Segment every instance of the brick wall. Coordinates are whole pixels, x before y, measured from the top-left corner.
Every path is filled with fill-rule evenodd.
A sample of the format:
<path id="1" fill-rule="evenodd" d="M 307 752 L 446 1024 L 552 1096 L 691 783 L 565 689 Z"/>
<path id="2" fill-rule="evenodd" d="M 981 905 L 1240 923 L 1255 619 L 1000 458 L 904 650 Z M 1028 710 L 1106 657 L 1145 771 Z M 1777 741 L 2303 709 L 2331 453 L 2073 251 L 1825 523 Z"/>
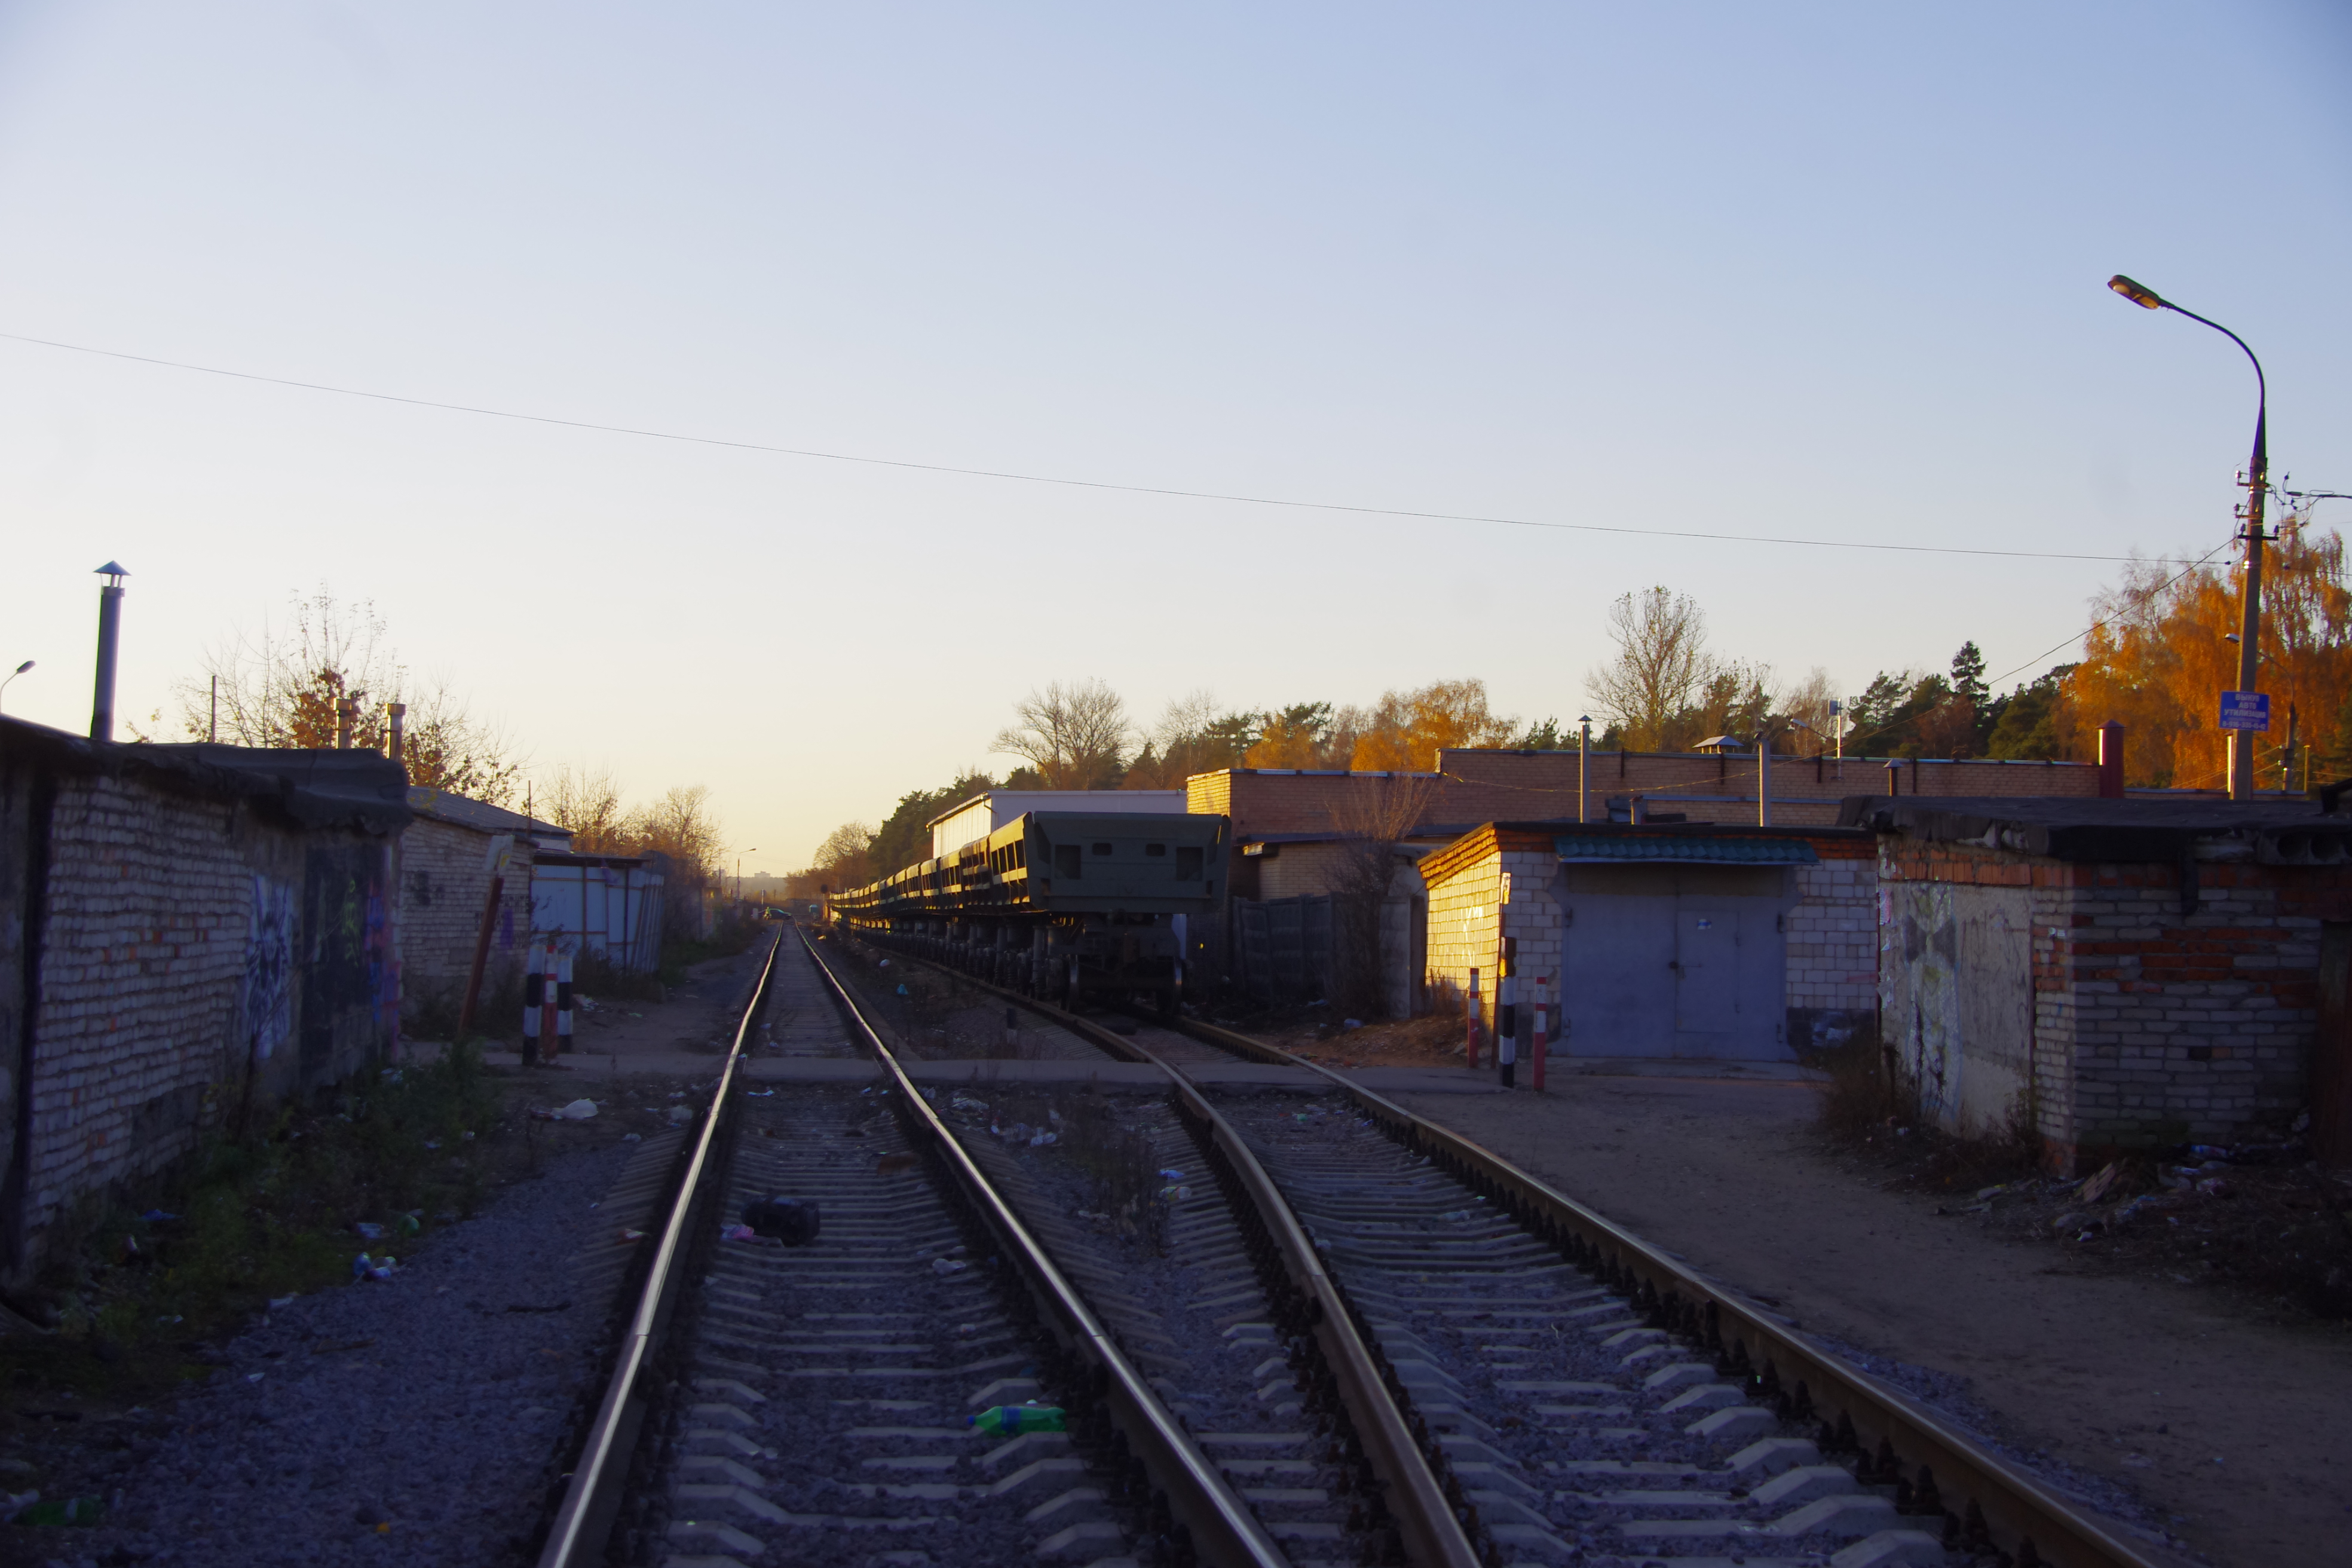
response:
<path id="1" fill-rule="evenodd" d="M 1923 882 L 2013 889 L 2031 916 L 2032 1045 L 2040 1129 L 2058 1165 L 2112 1149 L 2189 1142 L 2223 1142 L 2282 1126 L 2305 1106 L 2316 1016 L 2320 923 L 2352 918 L 2352 870 L 2221 862 L 2198 864 L 2197 911 L 2184 914 L 2179 868 L 2158 864 L 2067 864 L 2011 852 L 1887 838 L 1881 846 L 1879 874 L 1890 886 Z M 1902 988 L 1897 969 L 1919 962 L 1906 953 L 1901 930 L 1881 931 L 1882 994 Z"/>
<path id="2" fill-rule="evenodd" d="M 493 836 L 486 831 L 422 816 L 403 834 L 399 893 L 404 1015 L 413 1020 L 420 1009 L 436 1013 L 455 1006 L 468 975 L 490 879 L 486 859 Z M 485 970 L 483 995 L 494 996 L 520 975 L 530 936 L 533 847 L 528 838 L 519 838 L 509 862 Z"/>
<path id="3" fill-rule="evenodd" d="M 1866 1016 L 1874 1008 L 1878 980 L 1877 868 L 1871 858 L 1845 855 L 1795 868 L 1799 903 L 1785 919 L 1789 1007 Z"/>
<path id="4" fill-rule="evenodd" d="M 1531 752 L 1467 749 L 1444 751 L 1425 822 L 1469 825 L 1491 821 L 1573 819 L 1579 811 L 1578 757 L 1574 752 Z M 1753 756 L 1594 752 L 1590 760 L 1590 810 L 1595 820 L 1606 820 L 1608 800 L 1642 794 L 1658 813 L 1677 813 L 1695 822 L 1755 824 L 1757 764 Z M 1331 831 L 1347 803 L 1381 786 L 1389 774 L 1239 769 L 1194 775 L 1187 781 L 1188 811 L 1229 815 L 1237 839 L 1263 834 Z M 2089 763 L 1922 760 L 1900 763 L 1891 786 L 1904 795 L 2095 797 L 2098 770 Z M 1889 794 L 1890 773 L 1881 761 L 1776 758 L 1771 771 L 1775 826 L 1833 826 L 1839 804 L 1849 795 Z"/>
<path id="5" fill-rule="evenodd" d="M 1428 889 L 1427 988 L 1432 1011 L 1459 1013 L 1467 1000 L 1471 968 L 1478 971 L 1478 1010 L 1483 1039 L 1492 1038 L 1500 939 L 1506 933 L 1517 940 L 1517 969 L 1520 976 L 1558 975 L 1563 960 L 1559 909 L 1550 892 L 1559 864 L 1549 839 L 1483 830 L 1486 852 L 1454 866 Z M 1503 904 L 1501 880 L 1507 871 L 1511 877 L 1510 900 Z M 1533 991 L 1523 985 L 1522 1009 L 1532 1005 Z"/>
<path id="6" fill-rule="evenodd" d="M 21 1280 L 38 1259 L 47 1233 L 82 1199 L 155 1173 L 191 1150 L 201 1134 L 234 1117 L 248 1094 L 258 1104 L 349 1075 L 389 1046 L 398 970 L 387 900 L 396 843 L 345 830 L 299 828 L 246 801 L 97 773 L 35 780 L 22 768 L 8 778 L 10 949 L 37 940 L 37 991 L 8 1016 L 6 1098 L 28 1097 L 26 1148 L 10 1147 L 10 1186 L 0 1219 L 10 1229 L 8 1271 Z M 308 930 L 332 908 L 331 959 L 320 962 Z M 30 874 L 46 855 L 45 875 L 34 888 Z M 0 1115 L 12 1140 L 17 1118 Z"/>

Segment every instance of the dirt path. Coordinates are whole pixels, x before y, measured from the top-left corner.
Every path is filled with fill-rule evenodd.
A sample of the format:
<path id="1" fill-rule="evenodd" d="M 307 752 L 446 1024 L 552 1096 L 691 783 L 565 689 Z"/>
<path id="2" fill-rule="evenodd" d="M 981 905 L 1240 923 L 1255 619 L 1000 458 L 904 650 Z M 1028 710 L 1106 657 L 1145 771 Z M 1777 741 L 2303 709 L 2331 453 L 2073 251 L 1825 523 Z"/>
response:
<path id="1" fill-rule="evenodd" d="M 1935 1200 L 1881 1192 L 1876 1174 L 1845 1168 L 1808 1143 L 1816 1092 L 1803 1085 L 1640 1078 L 1574 1078 L 1546 1097 L 1397 1095 L 1415 1111 L 1476 1139 L 1725 1282 L 1775 1302 L 1808 1331 L 1961 1380 L 1967 1396 L 1993 1414 L 2010 1442 L 2136 1492 L 2152 1505 L 2151 1521 L 2219 1563 L 2253 1566 L 2352 1563 L 2352 1331 L 2258 1321 L 2249 1307 L 2215 1290 L 2074 1271 L 2061 1249 L 1988 1236 L 1972 1217 L 1937 1217 Z"/>

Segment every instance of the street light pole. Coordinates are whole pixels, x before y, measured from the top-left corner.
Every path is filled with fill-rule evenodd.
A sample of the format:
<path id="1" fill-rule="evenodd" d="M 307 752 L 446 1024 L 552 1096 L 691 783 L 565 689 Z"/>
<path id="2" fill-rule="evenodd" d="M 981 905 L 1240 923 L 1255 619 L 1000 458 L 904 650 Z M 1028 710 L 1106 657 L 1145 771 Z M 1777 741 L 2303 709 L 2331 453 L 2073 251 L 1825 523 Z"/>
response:
<path id="1" fill-rule="evenodd" d="M 2242 513 L 2246 521 L 2246 563 L 2239 655 L 2238 690 L 2247 693 L 2257 689 L 2264 511 L 2267 487 L 2266 420 L 2266 380 L 2258 358 L 2243 340 L 2225 327 L 2172 303 L 2119 273 L 2108 280 L 2111 289 L 2147 310 L 2169 310 L 2221 332 L 2243 352 L 2258 374 L 2258 410 L 2250 466 L 2244 482 L 2249 496 Z M 2228 773 L 2230 798 L 2242 801 L 2250 798 L 2255 787 L 2255 731 L 2232 730 Z"/>
<path id="2" fill-rule="evenodd" d="M 36 660 L 26 659 L 4 679 L 0 679 L 0 694 L 5 694 L 5 688 L 13 679 L 35 668 Z"/>

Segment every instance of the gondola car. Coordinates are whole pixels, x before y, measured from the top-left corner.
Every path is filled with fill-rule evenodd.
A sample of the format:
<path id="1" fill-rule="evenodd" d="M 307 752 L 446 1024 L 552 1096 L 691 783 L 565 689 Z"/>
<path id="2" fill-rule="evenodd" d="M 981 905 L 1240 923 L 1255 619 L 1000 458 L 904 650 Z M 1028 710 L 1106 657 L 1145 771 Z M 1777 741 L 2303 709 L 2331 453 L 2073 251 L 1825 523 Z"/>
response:
<path id="1" fill-rule="evenodd" d="M 865 939 L 932 959 L 1031 995 L 1071 1005 L 1082 997 L 1118 1003 L 1141 1002 L 1171 1016 L 1181 1002 L 1185 965 L 1223 897 L 1229 825 L 1224 816 L 1202 814 L 1118 814 L 1030 812 L 973 844 L 829 900 L 831 921 Z"/>

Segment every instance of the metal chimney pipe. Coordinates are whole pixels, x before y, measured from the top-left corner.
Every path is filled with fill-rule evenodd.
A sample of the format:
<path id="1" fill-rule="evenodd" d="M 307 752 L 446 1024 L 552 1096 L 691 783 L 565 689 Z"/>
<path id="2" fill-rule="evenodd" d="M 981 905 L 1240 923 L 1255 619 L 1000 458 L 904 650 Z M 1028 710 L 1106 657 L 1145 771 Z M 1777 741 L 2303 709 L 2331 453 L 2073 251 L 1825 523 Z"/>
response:
<path id="1" fill-rule="evenodd" d="M 97 741 L 111 741 L 114 718 L 121 602 L 124 591 L 121 581 L 129 574 L 116 563 L 110 562 L 94 572 L 107 579 L 101 590 L 90 738 Z"/>
<path id="2" fill-rule="evenodd" d="M 404 726 L 405 704 L 399 702 L 387 703 L 389 759 L 396 763 L 404 763 Z"/>
<path id="3" fill-rule="evenodd" d="M 1768 728 L 1760 731 L 1758 742 L 1758 804 L 1759 826 L 1771 826 L 1771 798 L 1770 794 L 1772 752 L 1770 733 Z"/>
<path id="4" fill-rule="evenodd" d="M 352 749 L 356 714 L 356 702 L 352 698 L 339 698 L 335 703 L 336 719 L 335 749 Z"/>
<path id="5" fill-rule="evenodd" d="M 2100 798 L 2125 799 L 2124 743 L 2126 726 L 2111 720 L 2100 728 L 2098 746 L 2098 794 Z"/>

